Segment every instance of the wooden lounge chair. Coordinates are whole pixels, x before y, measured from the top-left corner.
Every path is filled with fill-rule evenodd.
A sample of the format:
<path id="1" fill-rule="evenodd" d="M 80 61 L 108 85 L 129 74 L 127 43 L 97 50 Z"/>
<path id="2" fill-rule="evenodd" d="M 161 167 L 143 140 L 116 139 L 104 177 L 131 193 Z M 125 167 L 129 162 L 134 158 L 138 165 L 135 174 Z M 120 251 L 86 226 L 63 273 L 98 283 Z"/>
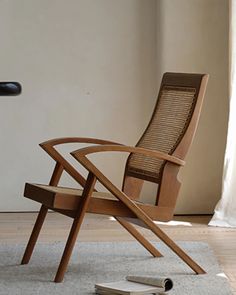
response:
<path id="1" fill-rule="evenodd" d="M 181 184 L 178 178 L 179 168 L 185 164 L 184 159 L 192 141 L 196 130 L 208 78 L 208 75 L 200 74 L 164 73 L 156 105 L 150 121 L 143 135 L 135 147 L 126 146 L 113 142 L 99 139 L 85 138 L 61 138 L 47 141 L 39 145 L 57 162 L 50 181 L 48 185 L 31 184 L 26 183 L 24 196 L 42 204 L 22 260 L 22 264 L 28 264 L 47 212 L 51 209 L 74 219 L 59 267 L 54 282 L 62 282 L 84 216 L 86 212 L 109 215 L 113 217 L 145 247 L 155 258 L 163 255 L 131 224 L 136 223 L 149 229 L 170 248 L 197 274 L 202 274 L 206 272 L 155 224 L 154 220 L 167 221 L 172 220 L 178 194 Z M 87 155 L 102 152 L 124 152 L 129 153 L 125 168 L 122 190 L 117 187 L 88 159 Z M 70 154 L 89 172 L 86 180 L 56 149 L 56 145 L 71 143 L 87 143 L 91 145 L 74 151 Z M 152 205 L 140 202 L 139 198 L 144 181 L 155 182 L 157 187 L 156 203 Z M 58 187 L 59 180 L 64 170 L 84 188 L 77 189 Z M 113 198 L 107 197 L 108 193 L 100 193 L 96 191 L 95 186 L 96 180 L 105 186 Z"/>

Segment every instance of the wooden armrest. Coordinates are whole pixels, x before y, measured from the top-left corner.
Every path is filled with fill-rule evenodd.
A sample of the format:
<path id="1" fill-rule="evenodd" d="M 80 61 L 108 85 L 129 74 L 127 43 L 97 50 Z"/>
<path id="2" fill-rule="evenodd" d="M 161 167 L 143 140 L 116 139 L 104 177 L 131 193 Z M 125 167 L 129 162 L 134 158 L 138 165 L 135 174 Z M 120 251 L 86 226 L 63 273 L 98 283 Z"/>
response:
<path id="1" fill-rule="evenodd" d="M 71 155 L 78 160 L 82 157 L 84 157 L 89 154 L 100 152 L 108 152 L 108 151 L 112 152 L 116 151 L 121 152 L 125 152 L 141 154 L 143 155 L 168 161 L 178 165 L 183 166 L 186 162 L 174 156 L 158 151 L 137 147 L 128 146 L 120 145 L 104 145 L 102 146 L 92 146 L 79 149 L 75 151 L 71 152 Z"/>
<path id="2" fill-rule="evenodd" d="M 84 143 L 101 144 L 109 144 L 116 145 L 120 145 L 122 144 L 111 141 L 94 138 L 75 137 L 74 137 L 66 137 L 62 138 L 57 138 L 53 139 L 40 143 L 40 146 L 43 148 L 47 146 L 53 146 L 61 144 L 70 143 Z"/>
<path id="3" fill-rule="evenodd" d="M 68 173 L 78 182 L 83 186 L 84 186 L 86 181 L 84 177 L 62 156 L 54 147 L 56 145 L 68 143 L 90 143 L 103 145 L 106 144 L 118 145 L 119 144 L 111 141 L 93 138 L 73 137 L 66 137 L 64 138 L 58 138 L 49 140 L 44 142 L 40 144 L 40 147 L 51 157 L 59 164 L 63 167 L 64 170 Z"/>

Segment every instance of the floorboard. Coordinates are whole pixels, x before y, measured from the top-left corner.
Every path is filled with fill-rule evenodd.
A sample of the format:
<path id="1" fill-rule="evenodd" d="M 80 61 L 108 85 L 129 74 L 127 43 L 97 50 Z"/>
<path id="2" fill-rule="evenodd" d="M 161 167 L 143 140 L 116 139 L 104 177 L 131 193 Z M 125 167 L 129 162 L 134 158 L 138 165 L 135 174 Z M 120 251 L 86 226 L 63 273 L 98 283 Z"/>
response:
<path id="1" fill-rule="evenodd" d="M 160 226 L 172 239 L 180 241 L 203 241 L 208 243 L 214 251 L 223 271 L 228 278 L 233 290 L 233 294 L 236 295 L 236 229 L 209 227 L 207 224 L 212 216 L 175 216 L 174 220 L 169 224 L 160 224 Z M 128 241 L 133 239 L 114 219 L 106 216 L 87 214 L 82 226 L 79 236 L 80 241 Z M 36 213 L 0 213 L 0 240 L 5 243 L 26 243 L 31 232 L 36 217 Z M 66 241 L 67 236 L 72 222 L 71 219 L 56 213 L 50 212 L 47 217 L 40 236 L 40 242 Z M 153 234 L 146 229 L 142 229 L 143 234 L 151 239 L 156 240 Z"/>

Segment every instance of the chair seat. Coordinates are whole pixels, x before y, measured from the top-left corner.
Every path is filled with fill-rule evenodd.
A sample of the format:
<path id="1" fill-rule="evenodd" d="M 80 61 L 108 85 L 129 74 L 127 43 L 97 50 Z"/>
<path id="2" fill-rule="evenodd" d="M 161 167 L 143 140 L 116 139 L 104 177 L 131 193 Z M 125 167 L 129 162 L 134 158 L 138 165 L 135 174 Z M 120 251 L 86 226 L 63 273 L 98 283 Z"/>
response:
<path id="1" fill-rule="evenodd" d="M 24 197 L 31 199 L 40 203 L 52 210 L 57 211 L 73 218 L 83 198 L 82 197 L 83 189 L 78 189 L 63 187 L 58 187 L 47 185 L 30 183 L 26 183 L 24 193 Z M 87 212 L 91 213 L 111 215 L 112 216 L 123 217 L 136 218 L 135 214 L 121 202 L 110 193 L 102 192 L 93 192 L 92 196 L 90 200 Z M 148 214 L 155 219 L 158 215 L 158 220 L 163 221 L 169 221 L 173 214 L 172 208 L 149 205 L 141 203 L 142 202 L 135 201 L 135 204 Z"/>
<path id="2" fill-rule="evenodd" d="M 78 206 L 81 200 L 82 195 L 83 191 L 82 189 L 69 188 L 65 187 L 59 187 L 47 185 L 30 183 L 26 183 L 25 187 L 24 196 L 28 198 L 43 204 L 48 207 L 56 209 L 74 210 L 78 209 Z M 92 196 L 94 198 L 103 198 L 107 200 L 117 200 L 110 193 L 102 192 L 94 192 Z"/>

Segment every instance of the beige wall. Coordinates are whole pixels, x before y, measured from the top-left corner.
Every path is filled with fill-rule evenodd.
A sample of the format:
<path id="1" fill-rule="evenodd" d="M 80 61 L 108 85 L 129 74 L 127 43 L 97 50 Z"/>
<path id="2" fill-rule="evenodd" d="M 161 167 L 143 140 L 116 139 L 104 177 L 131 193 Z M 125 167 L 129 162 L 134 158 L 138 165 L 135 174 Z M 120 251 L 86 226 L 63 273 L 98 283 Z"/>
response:
<path id="1" fill-rule="evenodd" d="M 181 174 L 183 184 L 177 208 L 177 213 L 206 213 L 211 212 L 220 194 L 222 168 L 227 119 L 227 92 L 228 1 L 224 0 L 90 0 L 42 0 L 0 1 L 0 31 L 1 39 L 0 62 L 0 80 L 19 80 L 23 86 L 23 95 L 13 98 L 0 98 L 1 153 L 0 158 L 1 191 L 0 211 L 29 210 L 39 209 L 37 205 L 21 197 L 25 180 L 47 183 L 54 164 L 45 153 L 38 148 L 38 143 L 50 138 L 65 136 L 85 136 L 105 138 L 130 144 L 134 144 L 145 127 L 153 108 L 162 73 L 166 71 L 205 72 L 210 73 L 210 80 L 199 128 L 186 165 Z M 99 158 L 98 163 L 111 177 L 116 183 L 120 183 L 122 167 L 121 157 L 116 157 L 112 166 L 110 156 L 107 162 Z M 154 191 L 153 187 L 148 187 L 144 196 L 148 197 Z M 64 178 L 63 184 L 71 184 L 68 178 Z"/>
<path id="2" fill-rule="evenodd" d="M 50 138 L 65 136 L 85 136 L 103 138 L 134 144 L 138 138 L 145 121 L 149 115 L 149 104 L 154 100 L 157 91 L 156 78 L 157 43 L 156 36 L 156 0 L 98 0 L 49 0 L 12 0 L 8 1 L 0 1 L 0 33 L 1 39 L 0 62 L 0 80 L 19 80 L 23 86 L 22 96 L 9 98 L 0 98 L 1 153 L 0 158 L 1 191 L 0 200 L 0 210 L 4 211 L 38 209 L 38 205 L 21 197 L 25 181 L 48 182 L 53 163 L 45 153 L 38 147 L 38 143 Z M 112 166 L 101 162 L 113 179 L 120 183 L 122 167 L 119 157 Z M 118 170 L 113 169 L 114 165 Z"/>
<path id="3" fill-rule="evenodd" d="M 158 15 L 157 14 L 158 42 L 159 76 L 166 71 L 194 72 L 209 73 L 210 77 L 199 127 L 193 144 L 187 158 L 187 165 L 182 171 L 181 176 L 183 183 L 176 212 L 179 213 L 211 213 L 216 203 L 220 196 L 221 190 L 222 169 L 227 127 L 228 89 L 228 0 L 160 0 L 157 7 Z"/>

